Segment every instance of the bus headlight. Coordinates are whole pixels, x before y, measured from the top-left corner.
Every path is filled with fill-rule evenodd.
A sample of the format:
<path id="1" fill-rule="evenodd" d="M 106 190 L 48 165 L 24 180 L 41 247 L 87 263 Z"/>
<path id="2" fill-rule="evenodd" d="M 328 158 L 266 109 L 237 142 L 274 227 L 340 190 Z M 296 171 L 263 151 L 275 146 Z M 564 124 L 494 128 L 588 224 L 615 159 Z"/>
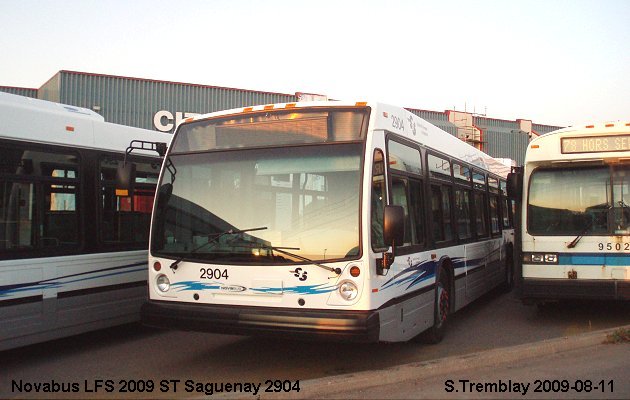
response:
<path id="1" fill-rule="evenodd" d="M 170 286 L 170 281 L 166 275 L 162 274 L 161 274 L 157 277 L 156 282 L 158 289 L 162 292 L 166 292 L 169 290 Z"/>
<path id="2" fill-rule="evenodd" d="M 523 262 L 527 264 L 549 264 L 554 265 L 558 264 L 558 253 L 523 253 Z"/>
<path id="3" fill-rule="evenodd" d="M 344 281 L 339 287 L 339 292 L 342 298 L 348 301 L 352 301 L 353 300 L 357 297 L 358 293 L 358 287 L 353 282 L 349 281 Z"/>

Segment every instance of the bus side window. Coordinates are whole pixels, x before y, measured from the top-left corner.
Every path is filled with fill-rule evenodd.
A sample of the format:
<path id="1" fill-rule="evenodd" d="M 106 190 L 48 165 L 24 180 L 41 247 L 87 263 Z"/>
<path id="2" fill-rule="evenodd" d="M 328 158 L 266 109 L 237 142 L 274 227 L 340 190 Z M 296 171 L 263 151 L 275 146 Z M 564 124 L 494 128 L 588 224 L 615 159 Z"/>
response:
<path id="1" fill-rule="evenodd" d="M 488 232 L 487 219 L 488 215 L 487 210 L 487 197 L 484 193 L 476 192 L 474 194 L 474 200 L 476 216 L 477 237 L 484 237 L 488 236 Z"/>
<path id="2" fill-rule="evenodd" d="M 492 234 L 495 235 L 500 233 L 501 229 L 499 222 L 499 209 L 498 196 L 494 195 L 490 195 L 490 208 L 491 228 Z"/>
<path id="3" fill-rule="evenodd" d="M 379 149 L 374 150 L 374 156 L 372 176 L 371 211 L 371 231 L 372 247 L 374 251 L 381 251 L 386 248 L 383 238 L 383 212 L 386 202 L 387 197 L 386 195 L 384 159 L 383 152 Z"/>
<path id="4" fill-rule="evenodd" d="M 454 237 L 452 228 L 451 207 L 451 203 L 450 198 L 451 188 L 443 185 L 431 185 L 432 205 L 433 227 L 433 237 L 436 242 L 450 241 Z"/>
<path id="5" fill-rule="evenodd" d="M 455 192 L 455 207 L 457 215 L 458 234 L 459 238 L 464 240 L 472 238 L 472 230 L 471 225 L 472 225 L 470 205 L 470 190 L 458 188 Z"/>
<path id="6" fill-rule="evenodd" d="M 411 245 L 412 241 L 412 234 L 410 212 L 410 208 L 408 202 L 409 197 L 408 194 L 409 193 L 407 179 L 394 176 L 392 179 L 392 204 L 401 206 L 404 210 L 405 218 L 404 241 L 403 246 Z"/>

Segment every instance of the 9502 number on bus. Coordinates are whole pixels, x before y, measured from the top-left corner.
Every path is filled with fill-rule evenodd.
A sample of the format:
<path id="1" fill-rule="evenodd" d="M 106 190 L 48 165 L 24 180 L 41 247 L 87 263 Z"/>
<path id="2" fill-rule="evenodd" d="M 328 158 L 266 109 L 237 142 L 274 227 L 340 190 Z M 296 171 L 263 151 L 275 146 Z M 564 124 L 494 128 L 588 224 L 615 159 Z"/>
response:
<path id="1" fill-rule="evenodd" d="M 622 243 L 600 242 L 598 244 L 598 249 L 601 251 L 630 251 L 630 242 Z"/>

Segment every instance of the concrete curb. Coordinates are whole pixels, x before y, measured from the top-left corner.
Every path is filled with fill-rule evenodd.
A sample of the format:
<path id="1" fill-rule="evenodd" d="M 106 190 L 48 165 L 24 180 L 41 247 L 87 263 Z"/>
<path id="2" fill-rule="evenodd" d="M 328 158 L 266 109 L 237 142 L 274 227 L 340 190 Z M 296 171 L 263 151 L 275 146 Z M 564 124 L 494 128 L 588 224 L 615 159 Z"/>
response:
<path id="1" fill-rule="evenodd" d="M 610 333 L 619 329 L 630 329 L 630 325 L 572 336 L 564 337 L 525 344 L 433 360 L 410 363 L 384 369 L 354 373 L 308 380 L 300 382 L 300 393 L 294 392 L 269 396 L 264 395 L 259 398 L 293 399 L 316 398 L 333 395 L 337 393 L 405 382 L 409 380 L 428 378 L 436 375 L 451 373 L 471 368 L 491 367 L 499 364 L 567 351 L 602 344 Z"/>

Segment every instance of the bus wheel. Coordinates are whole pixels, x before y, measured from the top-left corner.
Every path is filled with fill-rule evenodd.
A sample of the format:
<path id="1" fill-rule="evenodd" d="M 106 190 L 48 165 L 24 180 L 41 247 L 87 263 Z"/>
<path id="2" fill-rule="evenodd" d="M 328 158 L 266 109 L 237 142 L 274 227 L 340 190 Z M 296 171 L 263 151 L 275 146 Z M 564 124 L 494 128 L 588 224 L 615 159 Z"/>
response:
<path id="1" fill-rule="evenodd" d="M 450 288 L 448 276 L 445 269 L 440 269 L 440 274 L 438 282 L 436 283 L 434 315 L 434 325 L 426 331 L 425 338 L 428 343 L 437 344 L 442 340 L 445 334 L 447 322 L 450 312 L 450 306 L 451 302 L 450 295 Z"/>

